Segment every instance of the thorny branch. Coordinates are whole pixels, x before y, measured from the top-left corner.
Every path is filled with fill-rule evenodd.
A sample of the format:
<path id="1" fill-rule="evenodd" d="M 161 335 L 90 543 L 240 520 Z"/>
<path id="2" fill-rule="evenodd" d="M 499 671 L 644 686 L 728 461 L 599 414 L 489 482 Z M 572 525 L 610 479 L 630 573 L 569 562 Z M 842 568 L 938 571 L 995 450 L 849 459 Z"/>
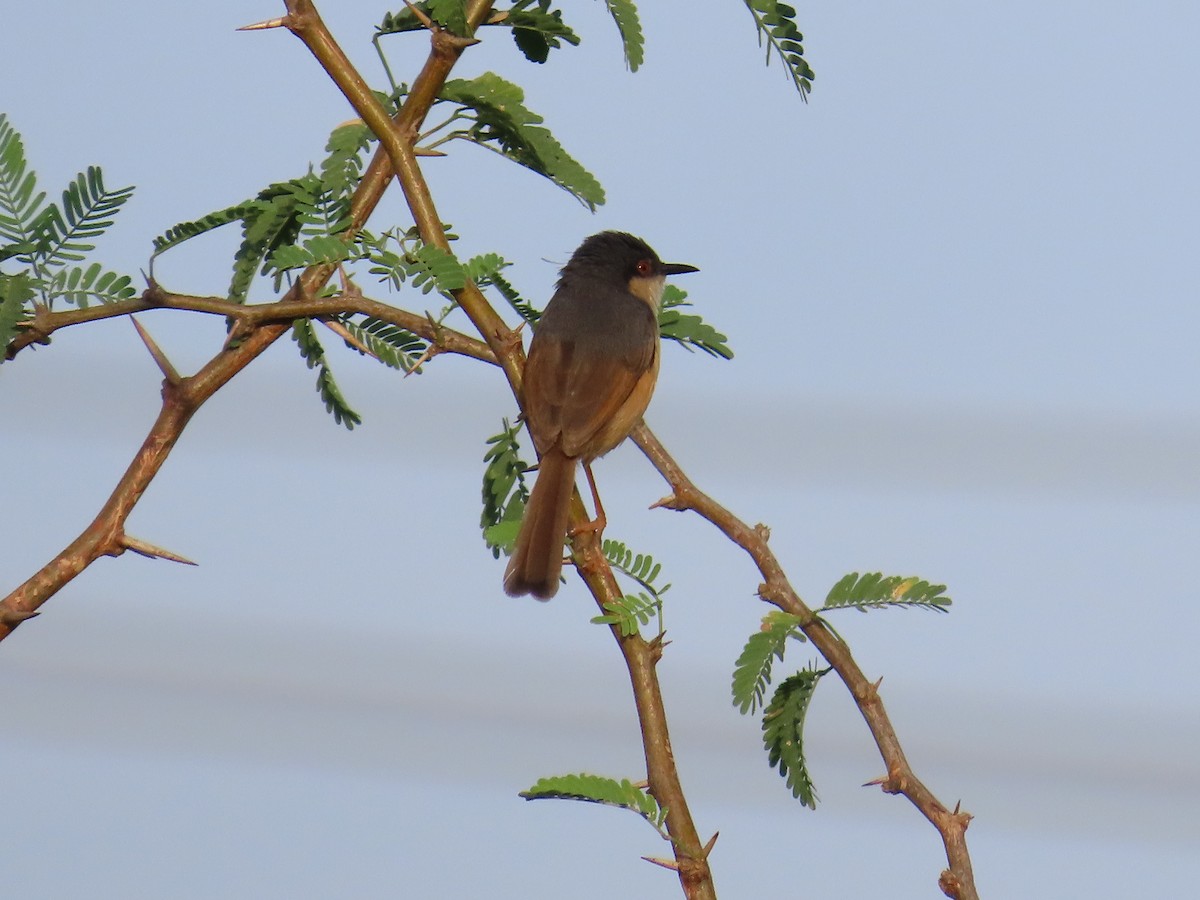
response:
<path id="1" fill-rule="evenodd" d="M 136 539 L 125 534 L 124 526 L 128 516 L 162 466 L 197 409 L 288 330 L 288 325 L 272 317 L 257 320 L 254 306 L 248 314 L 236 318 L 231 340 L 193 376 L 164 380 L 161 411 L 138 452 L 93 522 L 64 550 L 0 602 L 0 641 L 6 637 L 22 622 L 35 615 L 41 605 L 100 557 L 122 555 Z M 388 119 L 378 126 L 392 133 L 415 134 L 464 48 L 448 48 L 435 37 L 432 49 L 394 123 Z M 393 174 L 386 152 L 376 152 L 351 200 L 351 225 L 345 234 L 348 240 L 361 229 L 378 204 Z M 334 265 L 321 265 L 305 270 L 278 305 L 290 304 L 312 303 L 335 270 Z M 310 2 L 288 2 L 288 15 L 272 23 L 272 27 L 306 28 L 324 31 L 328 43 L 333 43 Z M 48 339 L 48 333 L 39 332 L 36 316 L 32 333 L 35 341 Z M 148 292 L 137 303 L 157 299 L 154 284 Z M 329 65 L 350 68 L 343 54 L 340 59 L 332 59 Z M 476 1 L 473 6 L 487 8 L 490 4 Z"/>
<path id="2" fill-rule="evenodd" d="M 940 875 L 939 884 L 945 894 L 957 900 L 978 900 L 964 834 L 972 817 L 969 813 L 947 809 L 915 775 L 907 760 L 880 697 L 877 683 L 869 682 L 852 655 L 848 646 L 806 605 L 792 587 L 780 563 L 768 546 L 767 531 L 763 526 L 750 527 L 694 485 L 644 422 L 630 436 L 671 487 L 673 493 L 654 505 L 675 510 L 692 510 L 713 524 L 732 541 L 747 552 L 765 579 L 758 591 L 760 598 L 799 618 L 803 632 L 846 684 L 869 728 L 887 768 L 887 775 L 872 782 L 888 793 L 902 793 L 933 824 L 943 839 L 949 868 Z"/>
<path id="3" fill-rule="evenodd" d="M 655 669 L 662 648 L 636 635 L 622 636 L 616 626 L 611 630 L 619 645 L 629 671 L 642 733 L 650 792 L 667 811 L 667 827 L 676 857 L 675 864 L 686 896 L 695 900 L 716 899 L 705 847 L 693 823 L 672 754 L 664 707 Z M 387 122 L 385 111 L 357 73 L 349 66 L 323 30 L 314 11 L 309 3 L 289 3 L 289 9 L 305 7 L 305 29 L 293 29 L 323 65 L 361 117 L 375 131 L 394 168 L 423 241 L 449 251 L 449 244 L 428 186 L 413 151 L 416 131 L 402 137 L 392 130 L 380 132 Z M 520 342 L 473 283 L 469 282 L 453 296 L 495 354 L 519 403 L 521 398 L 520 381 L 524 360 Z M 577 564 L 599 607 L 621 596 L 614 577 L 600 549 L 598 536 L 593 533 L 575 540 Z M 468 6 L 468 24 L 472 30 L 488 16 L 490 3 L 473 3 Z M 473 41 L 454 36 L 432 29 L 435 51 L 440 42 L 452 49 Z M 588 520 L 577 492 L 573 503 L 572 518 L 577 524 Z"/>

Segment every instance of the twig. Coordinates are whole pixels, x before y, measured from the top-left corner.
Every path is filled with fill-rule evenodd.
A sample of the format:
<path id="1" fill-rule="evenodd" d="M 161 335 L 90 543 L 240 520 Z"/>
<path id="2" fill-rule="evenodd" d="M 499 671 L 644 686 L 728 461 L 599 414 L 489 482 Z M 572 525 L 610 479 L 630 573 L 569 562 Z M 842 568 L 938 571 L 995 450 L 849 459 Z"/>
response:
<path id="1" fill-rule="evenodd" d="M 272 311 L 276 318 L 268 318 L 261 311 L 238 318 L 243 339 L 234 346 L 222 349 L 196 374 L 164 387 L 162 407 L 142 446 L 93 522 L 64 550 L 0 602 L 0 641 L 35 613 L 37 609 L 102 555 L 117 555 L 127 549 L 122 542 L 124 522 L 166 460 L 194 412 L 215 393 L 287 331 L 281 311 Z M 396 118 L 413 134 L 422 122 L 463 49 L 449 55 L 435 45 Z M 385 156 L 377 152 L 350 200 L 350 226 L 344 236 L 349 239 L 361 229 L 378 204 L 392 176 Z M 337 312 L 336 307 L 324 309 L 314 299 L 335 270 L 331 263 L 305 269 L 280 304 L 293 303 L 291 318 Z M 105 314 L 121 315 L 165 305 L 169 297 L 152 285 L 142 299 L 105 307 Z M 193 307 L 200 311 L 227 313 L 220 300 L 202 298 Z M 32 331 L 41 333 L 43 316 L 37 314 Z M 73 321 L 90 320 L 85 315 Z"/>
<path id="2" fill-rule="evenodd" d="M 672 839 L 680 879 L 689 900 L 716 900 L 707 858 L 683 794 L 671 749 L 665 711 L 654 666 L 662 649 L 647 643 L 638 635 L 622 636 L 616 626 L 612 629 L 629 671 L 642 732 L 651 793 L 667 811 L 667 827 Z M 325 30 L 308 0 L 289 0 L 290 28 L 301 38 L 377 137 L 395 171 L 423 241 L 449 251 L 449 244 L 428 186 L 412 149 L 417 133 L 415 125 L 406 132 L 388 119 L 385 111 Z M 520 343 L 474 283 L 469 282 L 453 296 L 490 347 L 519 401 L 523 354 Z M 621 595 L 593 532 L 576 539 L 578 565 L 600 608 Z M 453 57 L 462 52 L 464 41 L 440 30 L 431 31 L 434 58 L 440 54 Z M 490 13 L 490 2 L 472 0 L 467 7 L 468 28 L 473 31 Z M 572 504 L 572 520 L 578 524 L 588 520 L 577 492 Z"/>
<path id="3" fill-rule="evenodd" d="M 944 893 L 956 900 L 978 900 L 964 834 L 971 818 L 969 813 L 947 809 L 915 775 L 905 756 L 878 692 L 878 682 L 870 683 L 854 659 L 847 645 L 831 632 L 795 592 L 767 542 L 767 531 L 760 526 L 753 529 L 696 487 L 644 423 L 630 436 L 668 483 L 674 494 L 657 504 L 674 510 L 691 510 L 704 517 L 751 556 L 766 581 L 758 589 L 762 599 L 799 618 L 802 630 L 846 684 L 869 728 L 887 768 L 887 775 L 875 782 L 887 793 L 902 793 L 932 823 L 942 837 L 949 866 L 938 881 Z"/>
<path id="4" fill-rule="evenodd" d="M 439 326 L 434 329 L 426 316 L 400 309 L 380 301 L 352 294 L 296 300 L 287 299 L 271 303 L 246 305 L 234 303 L 223 298 L 186 295 L 167 292 L 153 283 L 141 297 L 104 305 L 42 313 L 36 318 L 36 329 L 19 333 L 8 346 L 8 359 L 32 344 L 48 344 L 52 334 L 61 328 L 158 309 L 186 310 L 236 319 L 248 329 L 268 324 L 290 322 L 298 318 L 363 314 L 397 325 L 428 341 L 442 352 L 458 354 L 495 364 L 495 356 L 485 343 L 455 330 Z"/>

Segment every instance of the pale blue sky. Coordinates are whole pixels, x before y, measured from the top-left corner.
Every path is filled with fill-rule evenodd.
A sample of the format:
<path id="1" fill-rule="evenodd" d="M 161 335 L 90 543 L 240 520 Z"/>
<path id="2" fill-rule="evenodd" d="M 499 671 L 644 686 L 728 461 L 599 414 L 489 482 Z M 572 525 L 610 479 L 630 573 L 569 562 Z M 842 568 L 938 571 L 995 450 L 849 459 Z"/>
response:
<path id="1" fill-rule="evenodd" d="M 640 232 L 664 255 L 702 268 L 683 286 L 738 353 L 729 364 L 669 348 L 648 421 L 698 483 L 749 521 L 764 521 L 798 591 L 814 602 L 846 571 L 881 569 L 947 583 L 955 604 L 949 617 L 898 611 L 836 620 L 883 693 L 915 768 L 941 798 L 977 814 L 968 836 L 984 896 L 1169 896 L 1194 879 L 1200 696 L 1194 686 L 1197 548 L 1200 544 L 1200 314 L 1196 254 L 1200 189 L 1194 41 L 1200 15 L 1194 3 L 838 4 L 798 8 L 817 87 L 804 106 L 776 66 L 764 70 L 746 9 L 730 0 L 682 22 L 646 3 L 647 65 L 629 76 L 601 3 L 567 5 L 584 45 L 531 67 L 499 32 L 468 53 L 457 75 L 496 71 L 525 85 L 528 103 L 608 189 L 609 204 L 594 216 L 549 184 L 465 144 L 425 168 L 465 255 L 492 249 L 513 260 L 512 281 L 540 302 L 581 237 L 609 226 Z M 446 357 L 409 380 L 348 354 L 334 354 L 338 381 L 367 422 L 348 435 L 322 411 L 310 373 L 285 340 L 203 409 L 130 521 L 130 532 L 201 561 L 196 570 L 130 557 L 97 563 L 0 648 L 5 886 L 19 898 L 678 897 L 677 880 L 637 859 L 667 851 L 634 817 L 578 804 L 526 804 L 515 795 L 542 775 L 581 770 L 637 778 L 641 762 L 625 674 L 582 589 L 570 583 L 550 605 L 507 599 L 477 530 L 482 441 L 515 409 L 498 374 Z M 272 4 L 45 3 L 9 12 L 1 100 L 49 191 L 90 163 L 139 191 L 104 246 L 109 265 L 133 273 L 145 267 L 152 236 L 303 170 L 350 112 L 299 42 L 282 31 L 239 35 L 234 27 L 278 13 Z M 755 571 L 703 521 L 647 508 L 666 488 L 632 447 L 597 465 L 612 535 L 656 554 L 674 584 L 663 674 L 682 774 L 701 830 L 722 832 L 713 860 L 721 896 L 932 897 L 943 860 L 937 836 L 907 803 L 858 786 L 881 773 L 866 732 L 839 684 L 821 685 L 806 734 L 821 807 L 802 810 L 766 765 L 756 726 L 728 704 L 731 665 L 762 613 Z M 70 331 L 0 371 L 0 459 L 9 473 L 0 587 L 17 585 L 85 528 L 140 442 L 158 407 L 158 374 L 126 322 Z M 196 294 L 224 290 L 235 236 L 228 233 L 163 259 L 157 272 L 168 288 Z M 141 319 L 185 371 L 203 363 L 221 338 L 220 323 L 166 312 Z M 356 2 L 323 12 L 352 57 L 381 84 L 367 40 L 383 9 Z M 423 60 L 422 40 L 390 44 L 401 79 Z M 393 199 L 379 224 L 403 221 Z M 104 62 L 72 66 L 90 47 Z"/>

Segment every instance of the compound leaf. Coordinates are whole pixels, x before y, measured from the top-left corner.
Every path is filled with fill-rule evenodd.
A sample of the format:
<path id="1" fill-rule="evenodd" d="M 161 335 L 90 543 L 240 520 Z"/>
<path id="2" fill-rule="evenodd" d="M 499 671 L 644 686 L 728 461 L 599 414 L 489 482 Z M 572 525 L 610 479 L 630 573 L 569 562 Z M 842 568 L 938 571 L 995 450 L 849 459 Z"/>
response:
<path id="1" fill-rule="evenodd" d="M 470 111 L 474 120 L 472 125 L 458 136 L 494 150 L 554 182 L 593 210 L 605 201 L 603 189 L 593 176 L 568 154 L 548 130 L 540 125 L 544 120 L 524 106 L 524 92 L 516 85 L 490 72 L 469 80 L 459 79 L 447 81 L 439 95 L 440 100 L 457 104 Z"/>
<path id="2" fill-rule="evenodd" d="M 609 12 L 617 25 L 622 41 L 625 60 L 631 72 L 636 72 L 644 60 L 644 38 L 636 5 L 630 0 L 605 0 Z"/>
<path id="3" fill-rule="evenodd" d="M 749 637 L 736 663 L 732 679 L 732 695 L 734 705 L 744 714 L 756 711 L 762 704 L 767 687 L 770 683 L 773 663 L 776 659 L 783 660 L 787 639 L 805 640 L 803 633 L 799 630 L 800 618 L 781 611 L 773 611 L 764 616 L 759 631 Z"/>
<path id="4" fill-rule="evenodd" d="M 734 355 L 732 350 L 727 344 L 727 336 L 719 332 L 697 315 L 681 313 L 678 308 L 692 305 L 684 300 L 688 294 L 673 285 L 667 285 L 664 291 L 662 308 L 659 314 L 659 324 L 661 338 L 675 341 L 688 350 L 699 349 L 715 357 L 726 359 L 731 359 Z"/>
<path id="5" fill-rule="evenodd" d="M 350 407 L 341 392 L 326 361 L 324 349 L 317 338 L 310 319 L 297 319 L 293 324 L 292 336 L 309 368 L 318 368 L 318 374 L 316 386 L 327 410 L 338 424 L 343 424 L 349 431 L 362 422 L 361 416 Z"/>
<path id="6" fill-rule="evenodd" d="M 667 811 L 643 789 L 635 785 L 627 779 L 618 780 L 601 776 L 580 773 L 539 779 L 532 787 L 518 795 L 527 800 L 550 799 L 568 799 L 602 804 L 630 810 L 641 816 L 661 833 Z"/>
<path id="7" fill-rule="evenodd" d="M 828 670 L 818 670 L 809 668 L 790 676 L 780 683 L 764 713 L 762 724 L 763 741 L 771 767 L 777 768 L 795 797 L 808 807 L 815 809 L 817 798 L 806 765 L 803 749 L 803 732 L 804 720 L 815 688 L 820 679 Z"/>
<path id="8" fill-rule="evenodd" d="M 780 59 L 788 75 L 803 98 L 807 99 L 815 74 L 803 56 L 803 36 L 796 23 L 796 9 L 776 0 L 744 0 L 754 19 L 761 45 L 765 42 L 767 49 L 766 53 L 768 65 L 773 51 Z"/>
<path id="9" fill-rule="evenodd" d="M 848 573 L 830 591 L 820 611 L 842 608 L 855 608 L 862 612 L 890 607 L 914 607 L 947 613 L 952 600 L 944 594 L 945 585 L 931 584 L 914 576 L 887 576 L 877 573 Z"/>

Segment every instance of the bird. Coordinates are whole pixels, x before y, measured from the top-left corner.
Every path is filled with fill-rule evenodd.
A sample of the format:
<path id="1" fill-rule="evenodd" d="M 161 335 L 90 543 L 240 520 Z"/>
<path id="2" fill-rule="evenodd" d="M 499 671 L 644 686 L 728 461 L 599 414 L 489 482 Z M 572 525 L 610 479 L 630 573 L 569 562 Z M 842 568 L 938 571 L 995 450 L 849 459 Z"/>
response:
<path id="1" fill-rule="evenodd" d="M 591 470 L 591 463 L 620 444 L 639 423 L 651 399 L 659 371 L 660 351 L 658 316 L 666 276 L 699 271 L 694 265 L 664 262 L 644 240 L 626 232 L 605 231 L 586 238 L 563 267 L 554 294 L 536 324 L 524 368 L 521 392 L 523 415 L 540 461 L 503 583 L 506 594 L 516 597 L 529 594 L 548 601 L 558 591 L 577 463 L 583 465 L 591 490 L 597 518 L 575 531 L 602 530 L 606 522 Z"/>

